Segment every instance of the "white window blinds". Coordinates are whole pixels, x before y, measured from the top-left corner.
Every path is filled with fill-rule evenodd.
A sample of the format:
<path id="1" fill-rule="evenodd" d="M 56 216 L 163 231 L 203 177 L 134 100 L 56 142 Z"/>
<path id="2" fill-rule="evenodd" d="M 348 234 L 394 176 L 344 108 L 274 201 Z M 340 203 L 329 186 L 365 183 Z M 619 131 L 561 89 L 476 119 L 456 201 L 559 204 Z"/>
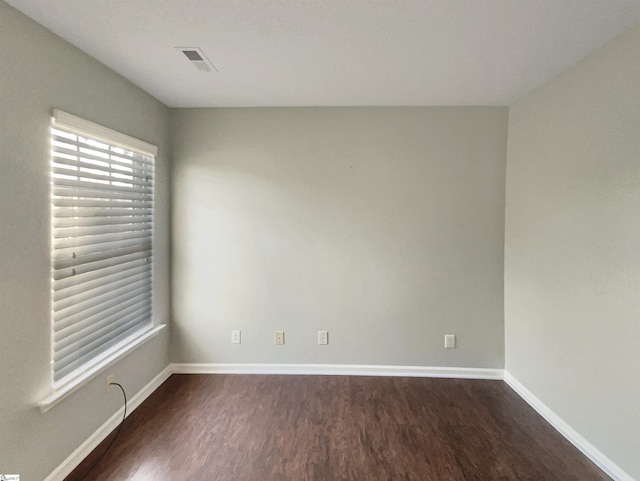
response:
<path id="1" fill-rule="evenodd" d="M 52 262 L 53 384 L 62 383 L 87 369 L 124 345 L 152 323 L 153 178 L 156 150 L 153 146 L 63 112 L 55 110 L 51 133 L 52 223 Z"/>

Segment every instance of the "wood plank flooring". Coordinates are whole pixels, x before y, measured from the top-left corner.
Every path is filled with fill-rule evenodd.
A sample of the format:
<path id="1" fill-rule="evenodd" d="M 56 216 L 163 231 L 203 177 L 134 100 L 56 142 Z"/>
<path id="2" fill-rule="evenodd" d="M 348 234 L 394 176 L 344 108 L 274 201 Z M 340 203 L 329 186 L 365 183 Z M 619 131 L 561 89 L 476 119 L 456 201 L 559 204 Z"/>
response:
<path id="1" fill-rule="evenodd" d="M 393 481 L 479 481 L 492 480 L 563 481 L 598 481 L 610 479 L 563 438 L 505 384 L 499 381 L 372 377 L 315 376 L 209 375 L 173 375 L 126 420 L 121 436 L 109 453 L 85 479 L 95 481 Z M 109 437 L 65 481 L 80 481 L 84 472 L 104 449 Z"/>

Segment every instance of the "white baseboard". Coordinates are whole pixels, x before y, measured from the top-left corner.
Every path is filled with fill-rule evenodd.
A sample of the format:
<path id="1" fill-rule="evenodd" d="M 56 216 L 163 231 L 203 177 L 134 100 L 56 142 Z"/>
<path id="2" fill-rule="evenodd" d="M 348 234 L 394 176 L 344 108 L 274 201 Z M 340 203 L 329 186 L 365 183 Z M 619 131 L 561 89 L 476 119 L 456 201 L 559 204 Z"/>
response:
<path id="1" fill-rule="evenodd" d="M 298 375 L 336 375 L 369 376 L 418 377 L 426 377 L 503 380 L 503 369 L 473 368 L 443 367 L 367 365 L 331 364 L 249 364 L 242 363 L 234 364 L 203 363 L 176 363 L 171 365 L 172 372 L 178 374 L 275 374 Z"/>
<path id="2" fill-rule="evenodd" d="M 634 481 L 634 479 L 582 436 L 530 391 L 505 369 L 504 374 L 504 381 L 523 399 L 563 436 L 603 471 L 615 481 Z"/>
<path id="3" fill-rule="evenodd" d="M 124 406 L 115 413 L 70 455 L 43 481 L 62 481 L 118 426 L 122 418 Z M 165 381 L 172 373 L 169 365 L 155 377 L 137 393 L 128 400 L 128 404 L 127 417 Z"/>

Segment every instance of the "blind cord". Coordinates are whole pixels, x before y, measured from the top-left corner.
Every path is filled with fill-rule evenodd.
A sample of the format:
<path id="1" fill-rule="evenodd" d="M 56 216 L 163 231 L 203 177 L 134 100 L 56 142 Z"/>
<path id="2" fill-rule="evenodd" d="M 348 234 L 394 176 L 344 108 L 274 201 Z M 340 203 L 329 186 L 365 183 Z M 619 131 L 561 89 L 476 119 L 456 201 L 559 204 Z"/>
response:
<path id="1" fill-rule="evenodd" d="M 108 385 L 114 385 L 119 387 L 122 392 L 124 400 L 124 411 L 122 420 L 115 435 L 106 449 L 102 454 L 92 465 L 86 472 L 81 479 L 83 480 L 87 479 L 87 477 L 101 460 L 102 460 L 112 447 L 113 446 L 121 431 L 125 421 L 127 413 L 127 398 L 126 393 L 124 389 L 120 383 L 112 382 Z"/>

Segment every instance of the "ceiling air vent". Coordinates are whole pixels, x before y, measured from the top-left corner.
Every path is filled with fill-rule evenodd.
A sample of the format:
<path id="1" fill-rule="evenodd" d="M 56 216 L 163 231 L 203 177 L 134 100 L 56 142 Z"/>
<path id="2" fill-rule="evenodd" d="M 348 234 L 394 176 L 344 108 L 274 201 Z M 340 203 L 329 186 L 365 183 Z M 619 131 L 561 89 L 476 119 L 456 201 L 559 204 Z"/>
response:
<path id="1" fill-rule="evenodd" d="M 208 72 L 212 70 L 218 71 L 216 67 L 211 63 L 203 52 L 199 47 L 174 47 L 178 50 L 181 51 L 192 64 L 196 66 L 196 68 L 202 71 Z"/>

